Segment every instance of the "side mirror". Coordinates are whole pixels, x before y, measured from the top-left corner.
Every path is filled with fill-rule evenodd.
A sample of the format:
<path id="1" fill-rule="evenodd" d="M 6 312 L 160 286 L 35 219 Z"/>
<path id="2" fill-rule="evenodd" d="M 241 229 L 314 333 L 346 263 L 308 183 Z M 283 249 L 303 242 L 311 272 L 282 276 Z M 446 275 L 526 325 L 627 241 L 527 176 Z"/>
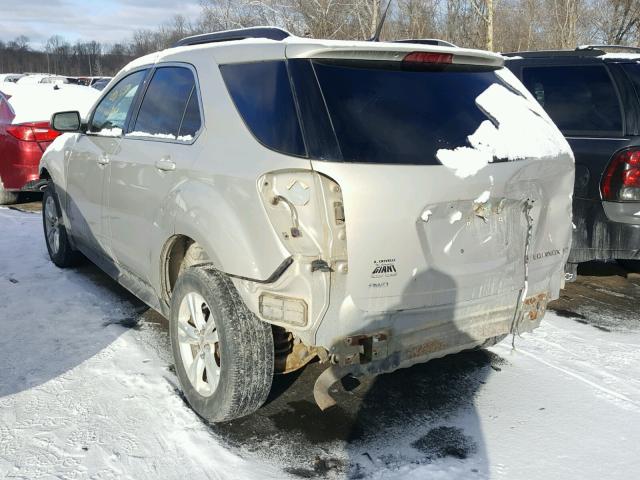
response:
<path id="1" fill-rule="evenodd" d="M 51 120 L 51 127 L 55 130 L 62 133 L 67 132 L 79 132 L 81 129 L 81 117 L 79 111 L 68 111 L 64 112 L 54 113 Z"/>

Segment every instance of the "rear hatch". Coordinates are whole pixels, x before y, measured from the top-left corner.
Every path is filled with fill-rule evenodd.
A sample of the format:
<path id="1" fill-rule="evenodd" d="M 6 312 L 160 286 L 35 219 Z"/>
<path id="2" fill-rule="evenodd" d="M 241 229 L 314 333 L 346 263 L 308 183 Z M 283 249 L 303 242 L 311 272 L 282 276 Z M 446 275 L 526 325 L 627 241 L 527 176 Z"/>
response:
<path id="1" fill-rule="evenodd" d="M 402 310 L 458 303 L 514 292 L 513 300 L 524 286 L 526 253 L 530 268 L 529 283 L 544 284 L 562 269 L 571 241 L 571 194 L 573 190 L 574 160 L 568 145 L 549 118 L 513 76 L 487 57 L 456 59 L 455 50 L 437 49 L 431 54 L 403 52 L 376 59 L 375 54 L 322 52 L 310 58 L 289 59 L 289 70 L 298 101 L 299 113 L 313 169 L 339 183 L 343 194 L 348 254 L 347 294 L 360 309 L 371 311 Z"/>

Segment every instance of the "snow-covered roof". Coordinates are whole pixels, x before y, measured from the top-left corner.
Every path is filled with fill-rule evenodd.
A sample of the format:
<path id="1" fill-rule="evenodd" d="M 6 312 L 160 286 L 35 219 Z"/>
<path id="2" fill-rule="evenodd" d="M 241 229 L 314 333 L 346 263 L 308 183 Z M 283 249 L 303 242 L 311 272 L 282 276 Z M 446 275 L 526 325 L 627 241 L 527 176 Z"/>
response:
<path id="1" fill-rule="evenodd" d="M 598 58 L 608 60 L 625 60 L 640 61 L 640 54 L 636 53 L 605 53 L 605 54 L 598 56 Z"/>

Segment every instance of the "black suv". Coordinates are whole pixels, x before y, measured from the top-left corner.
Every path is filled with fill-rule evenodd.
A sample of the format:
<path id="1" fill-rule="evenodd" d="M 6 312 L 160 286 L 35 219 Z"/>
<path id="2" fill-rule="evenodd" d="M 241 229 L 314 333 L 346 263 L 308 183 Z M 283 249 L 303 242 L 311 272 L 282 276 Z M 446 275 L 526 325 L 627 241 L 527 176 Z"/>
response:
<path id="1" fill-rule="evenodd" d="M 640 258 L 640 53 L 609 53 L 605 51 L 621 47 L 597 46 L 584 46 L 572 51 L 551 51 L 505 53 L 507 67 L 519 78 L 543 107 L 565 136 L 574 152 L 576 163 L 576 173 L 573 204 L 574 224 L 573 245 L 567 270 L 574 273 L 578 263 L 594 260 L 637 260 L 630 262 L 636 269 Z M 640 52 L 640 49 L 624 48 L 626 50 Z"/>

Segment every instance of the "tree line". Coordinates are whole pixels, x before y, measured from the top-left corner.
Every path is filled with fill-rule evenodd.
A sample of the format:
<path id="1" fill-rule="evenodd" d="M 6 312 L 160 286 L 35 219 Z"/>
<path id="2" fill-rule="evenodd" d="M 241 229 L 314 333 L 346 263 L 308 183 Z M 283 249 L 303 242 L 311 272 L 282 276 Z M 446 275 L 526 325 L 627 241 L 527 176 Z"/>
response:
<path id="1" fill-rule="evenodd" d="M 191 20 L 177 14 L 168 22 L 155 28 L 135 31 L 126 42 L 106 45 L 94 41 L 70 43 L 57 34 L 49 38 L 42 50 L 31 49 L 28 37 L 21 36 L 10 42 L 0 42 L 0 72 L 41 72 L 65 75 L 112 75 L 133 58 L 168 47 L 185 36 L 208 32 L 261 25 L 275 25 L 286 29 L 298 36 L 337 39 L 370 39 L 374 33 L 388 0 L 202 0 L 199 17 Z M 512 51 L 569 48 L 582 44 L 640 45 L 640 0 L 393 0 L 380 39 L 423 38 L 439 38 L 463 47 L 478 48 L 504 52 Z"/>

